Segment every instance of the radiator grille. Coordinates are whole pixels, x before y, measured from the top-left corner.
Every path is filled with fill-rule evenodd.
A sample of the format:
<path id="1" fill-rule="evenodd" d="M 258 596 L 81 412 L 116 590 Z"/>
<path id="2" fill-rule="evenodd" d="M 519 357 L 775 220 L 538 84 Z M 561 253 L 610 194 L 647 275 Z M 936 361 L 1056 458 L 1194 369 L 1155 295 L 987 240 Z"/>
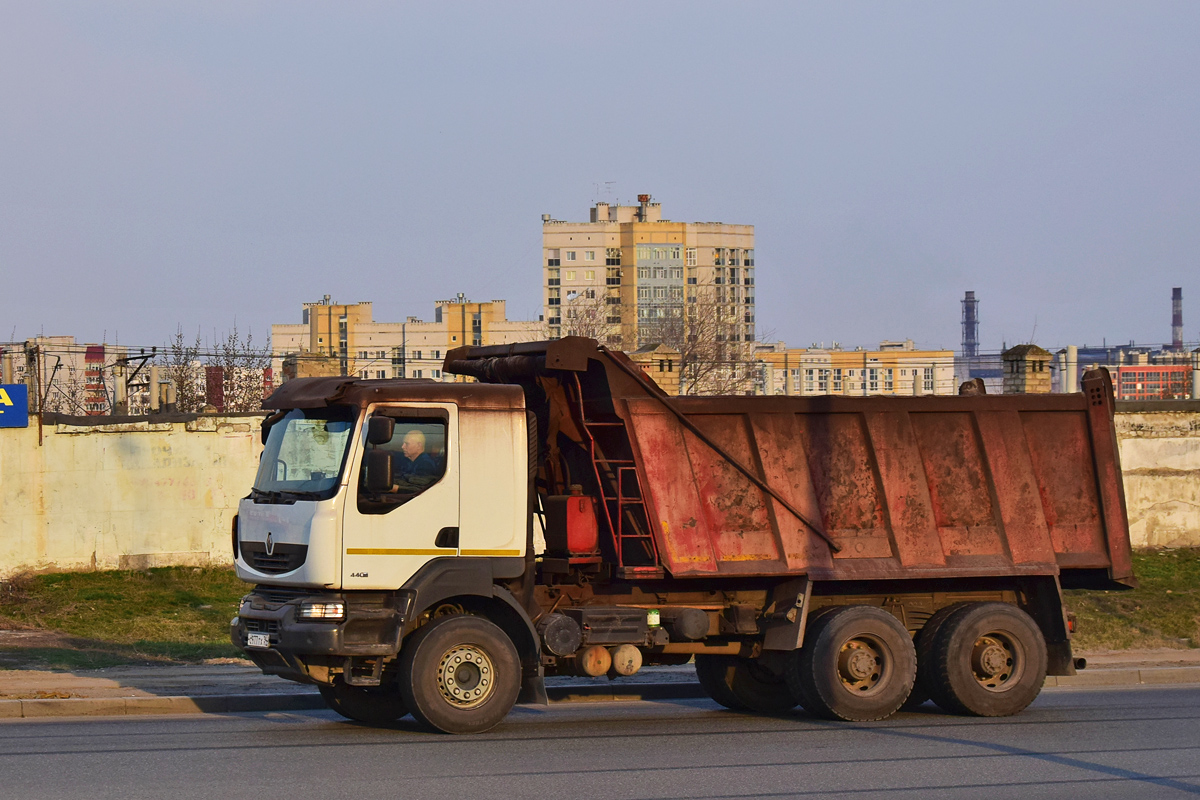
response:
<path id="1" fill-rule="evenodd" d="M 267 620 L 246 618 L 242 618 L 248 632 L 275 634 L 279 632 L 279 622 L 276 620 Z"/>
<path id="2" fill-rule="evenodd" d="M 279 574 L 292 571 L 303 565 L 306 558 L 308 545 L 275 543 L 269 555 L 264 543 L 258 542 L 242 541 L 240 545 L 242 559 L 257 571 L 268 574 Z"/>

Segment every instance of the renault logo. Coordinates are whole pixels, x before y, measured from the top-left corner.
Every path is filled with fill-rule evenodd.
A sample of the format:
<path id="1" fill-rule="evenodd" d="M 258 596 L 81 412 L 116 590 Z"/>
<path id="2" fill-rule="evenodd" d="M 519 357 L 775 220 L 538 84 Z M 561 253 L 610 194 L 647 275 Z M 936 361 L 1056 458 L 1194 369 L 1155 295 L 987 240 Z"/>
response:
<path id="1" fill-rule="evenodd" d="M 268 532 L 266 540 L 266 552 L 268 556 L 273 556 L 273 552 L 275 544 L 272 533 Z"/>

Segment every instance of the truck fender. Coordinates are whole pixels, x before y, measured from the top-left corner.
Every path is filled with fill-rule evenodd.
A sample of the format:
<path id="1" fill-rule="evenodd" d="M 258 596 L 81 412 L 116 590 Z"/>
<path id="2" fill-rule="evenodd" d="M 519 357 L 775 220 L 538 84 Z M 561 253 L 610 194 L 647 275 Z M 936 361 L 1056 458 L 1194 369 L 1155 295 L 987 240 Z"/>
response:
<path id="1" fill-rule="evenodd" d="M 521 702 L 545 702 L 545 692 L 542 680 L 543 671 L 540 661 L 540 641 L 530 616 L 512 593 L 494 582 L 496 577 L 508 577 L 508 564 L 493 565 L 490 558 L 436 558 L 422 567 L 400 590 L 413 596 L 412 613 L 404 623 L 404 636 L 415 630 L 420 613 L 448 600 L 467 601 L 466 606 L 475 605 L 481 610 L 493 610 L 489 617 L 509 635 L 521 656 L 524 676 Z M 514 559 L 497 559 L 506 562 Z"/>

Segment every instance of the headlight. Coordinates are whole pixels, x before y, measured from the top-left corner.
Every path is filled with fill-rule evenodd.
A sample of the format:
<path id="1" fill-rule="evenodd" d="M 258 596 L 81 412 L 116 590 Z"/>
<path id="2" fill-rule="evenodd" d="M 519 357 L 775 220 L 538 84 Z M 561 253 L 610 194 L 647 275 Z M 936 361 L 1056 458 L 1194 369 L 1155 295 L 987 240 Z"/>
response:
<path id="1" fill-rule="evenodd" d="M 299 618 L 304 619 L 342 620 L 345 616 L 345 604 L 341 602 L 303 603 L 299 608 Z"/>

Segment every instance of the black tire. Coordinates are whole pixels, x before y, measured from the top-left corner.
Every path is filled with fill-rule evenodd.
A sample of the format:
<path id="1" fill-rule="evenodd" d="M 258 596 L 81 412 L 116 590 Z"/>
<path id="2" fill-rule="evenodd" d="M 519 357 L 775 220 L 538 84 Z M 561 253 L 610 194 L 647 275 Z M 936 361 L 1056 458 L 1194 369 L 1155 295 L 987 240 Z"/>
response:
<path id="1" fill-rule="evenodd" d="M 712 699 L 725 707 L 735 710 L 770 714 L 787 712 L 797 706 L 798 700 L 790 691 L 784 677 L 768 669 L 759 660 L 725 655 L 710 655 L 698 654 L 696 658 L 697 676 L 702 686 Z"/>
<path id="2" fill-rule="evenodd" d="M 912 638 L 895 617 L 879 608 L 858 605 L 840 607 L 816 618 L 806 635 L 804 646 L 789 656 L 785 672 L 788 685 L 808 713 L 822 718 L 849 721 L 868 721 L 886 718 L 898 710 L 910 694 L 916 677 L 916 654 Z"/>
<path id="3" fill-rule="evenodd" d="M 902 711 L 913 711 L 932 698 L 929 687 L 934 648 L 938 633 L 947 619 L 966 604 L 958 603 L 940 609 L 931 616 L 915 637 L 915 645 L 917 656 L 917 679 L 909 697 L 901 707 Z"/>
<path id="4" fill-rule="evenodd" d="M 398 686 L 391 684 L 378 687 L 365 687 L 349 686 L 339 678 L 331 685 L 321 685 L 319 690 L 328 707 L 346 718 L 370 725 L 387 725 L 405 716 L 408 712 Z"/>
<path id="5" fill-rule="evenodd" d="M 1044 684 L 1047 666 L 1047 650 L 1043 634 L 1028 614 L 1011 604 L 996 602 L 967 604 L 953 613 L 943 624 L 936 637 L 928 687 L 935 702 L 948 712 L 981 716 L 1007 716 L 1020 712 L 1036 698 Z"/>
<path id="6" fill-rule="evenodd" d="M 455 734 L 478 733 L 489 730 L 503 720 L 515 703 L 521 686 L 522 671 L 517 650 L 509 638 L 498 626 L 480 616 L 456 615 L 436 619 L 412 634 L 405 642 L 401 652 L 399 681 L 401 694 L 415 720 L 435 730 Z"/>
<path id="7" fill-rule="evenodd" d="M 732 710 L 745 711 L 750 710 L 740 702 L 732 690 L 732 674 L 735 668 L 736 657 L 727 655 L 697 654 L 695 658 L 695 666 L 698 680 L 706 694 L 717 703 Z"/>

